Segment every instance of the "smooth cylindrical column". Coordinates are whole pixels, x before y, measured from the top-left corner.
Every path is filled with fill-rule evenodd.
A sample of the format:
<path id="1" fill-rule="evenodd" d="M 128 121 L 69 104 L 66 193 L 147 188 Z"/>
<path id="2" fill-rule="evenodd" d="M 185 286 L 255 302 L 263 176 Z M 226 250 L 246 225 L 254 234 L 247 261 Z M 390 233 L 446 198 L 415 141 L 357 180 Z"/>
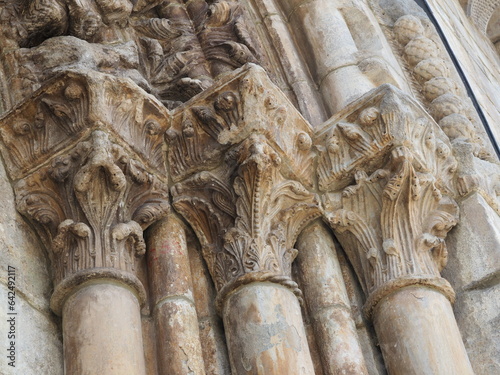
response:
<path id="1" fill-rule="evenodd" d="M 358 58 L 359 52 L 350 30 L 334 2 L 327 0 L 317 0 L 313 1 L 305 0 L 277 0 L 288 17 L 293 29 L 300 31 L 302 39 L 303 53 L 310 57 L 307 62 L 313 74 L 331 114 L 335 113 L 341 109 L 347 104 L 374 88 L 373 83 L 363 74 L 358 66 Z"/>
<path id="2" fill-rule="evenodd" d="M 317 221 L 304 230 L 299 237 L 296 244 L 299 253 L 296 261 L 301 281 L 301 285 L 312 322 L 325 375 L 343 374 L 348 375 L 367 375 L 368 373 L 351 312 L 349 300 L 345 287 L 333 240 L 331 235 L 322 222 Z"/>
<path id="3" fill-rule="evenodd" d="M 241 287 L 227 296 L 223 306 L 223 318 L 232 371 L 232 375 L 281 375 L 285 374 L 304 375 L 314 375 L 313 365 L 310 354 L 305 332 L 299 303 L 295 295 L 287 288 L 278 284 L 265 282 L 255 282 Z"/>
<path id="4" fill-rule="evenodd" d="M 158 367 L 160 374 L 186 374 L 201 375 L 205 374 L 199 331 L 197 315 L 193 299 L 193 287 L 184 227 L 176 216 L 171 215 L 149 228 L 147 236 L 148 266 L 153 307 L 153 313 L 156 327 Z"/>
<path id="5" fill-rule="evenodd" d="M 116 375 L 146 375 L 142 337 L 140 307 L 137 297 L 127 286 L 111 281 L 107 282 L 97 281 L 85 285 L 70 296 L 65 303 L 63 309 L 63 335 L 65 366 L 65 374 L 78 375 L 91 375 L 95 374 Z"/>
<path id="6" fill-rule="evenodd" d="M 423 286 L 413 286 L 400 289 L 385 297 L 380 301 L 374 310 L 373 321 L 388 371 L 390 375 L 472 375 L 473 372 L 458 329 L 449 300 L 439 291 Z"/>

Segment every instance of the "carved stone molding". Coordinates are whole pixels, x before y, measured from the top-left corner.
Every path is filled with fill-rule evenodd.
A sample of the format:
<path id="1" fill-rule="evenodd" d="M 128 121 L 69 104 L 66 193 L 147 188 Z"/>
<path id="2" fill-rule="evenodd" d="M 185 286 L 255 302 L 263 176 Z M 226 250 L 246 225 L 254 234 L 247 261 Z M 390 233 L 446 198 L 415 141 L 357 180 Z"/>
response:
<path id="1" fill-rule="evenodd" d="M 492 16 L 494 15 L 496 10 L 500 7 L 500 0 L 469 0 L 467 3 L 467 13 L 470 17 L 472 21 L 478 28 L 482 33 L 486 34 L 488 25 L 491 21 Z"/>
<path id="2" fill-rule="evenodd" d="M 472 145 L 471 152 L 475 155 L 486 160 L 495 160 L 486 146 L 480 130 L 482 128 L 476 114 L 464 89 L 459 83 L 456 75 L 453 71 L 453 65 L 444 51 L 444 47 L 438 42 L 439 38 L 433 28 L 426 27 L 425 22 L 414 15 L 404 15 L 395 22 L 393 30 L 395 39 L 399 42 L 399 49 L 407 64 L 407 69 L 411 71 L 416 94 L 451 141 L 457 140 L 461 142 L 467 142 Z"/>
<path id="3" fill-rule="evenodd" d="M 307 223 L 320 215 L 316 195 L 305 187 L 312 186 L 310 166 L 314 156 L 311 152 L 311 129 L 280 91 L 271 83 L 263 71 L 255 66 L 248 66 L 201 95 L 197 100 L 175 110 L 172 128 L 167 131 L 169 168 L 175 184 L 172 188 L 173 205 L 193 227 L 202 245 L 203 253 L 219 294 L 219 302 L 237 285 L 258 280 L 274 281 L 290 287 L 299 294 L 295 283 L 290 279 L 291 264 L 297 253 L 293 246 L 300 231 Z"/>
<path id="4" fill-rule="evenodd" d="M 313 131 L 310 125 L 300 114 L 281 91 L 272 83 L 263 69 L 253 63 L 219 79 L 217 85 L 200 94 L 194 99 L 172 112 L 173 122 L 167 133 L 169 171 L 174 182 L 180 181 L 193 173 L 216 168 L 223 160 L 230 147 L 243 141 L 255 132 L 263 133 L 276 145 L 275 150 L 281 158 L 287 158 L 283 170 L 286 177 L 298 180 L 307 187 L 313 187 L 313 171 L 311 167 L 315 155 L 311 152 Z"/>
<path id="5" fill-rule="evenodd" d="M 440 272 L 446 263 L 447 255 L 445 236 L 458 221 L 458 208 L 452 197 L 456 195 L 453 180 L 457 164 L 451 152 L 451 146 L 447 137 L 427 113 L 409 97 L 387 84 L 362 98 L 337 117 L 320 133 L 318 177 L 320 187 L 324 192 L 325 217 L 334 230 L 348 255 L 366 294 L 370 297 L 364 309 L 369 313 L 378 300 L 395 288 L 405 285 L 422 284 L 431 284 L 452 298 L 452 291 L 447 282 L 440 278 Z"/>
<path id="6" fill-rule="evenodd" d="M 228 0 L 182 2 L 178 1 L 120 1 L 90 0 L 26 0 L 28 1 L 0 3 L 0 45 L 5 52 L 4 73 L 9 76 L 14 88 L 1 87 L 8 107 L 26 98 L 47 81 L 62 71 L 82 68 L 129 78 L 145 90 L 153 94 L 169 108 L 173 108 L 188 100 L 211 85 L 215 76 L 242 66 L 248 62 L 257 62 L 259 58 L 257 45 L 247 28 L 242 7 L 238 1 Z"/>
<path id="7" fill-rule="evenodd" d="M 471 145 L 465 142 L 455 142 L 454 147 L 456 156 L 459 163 L 459 171 L 457 181 L 457 188 L 459 196 L 466 196 L 474 192 L 480 194 L 494 211 L 500 216 L 500 164 L 491 162 L 474 157 L 471 151 Z"/>
<path id="8" fill-rule="evenodd" d="M 157 101 L 129 83 L 104 75 L 67 73 L 59 77 L 1 120 L 0 129 L 4 146 L 2 150 L 11 178 L 16 180 L 14 186 L 18 210 L 32 222 L 49 250 L 57 299 L 62 299 L 58 290 L 94 277 L 128 279 L 142 295 L 142 286 L 134 275 L 136 259 L 145 253 L 143 230 L 169 211 L 168 186 L 158 176 L 164 169 L 162 153 L 162 138 L 168 114 Z M 54 310 L 60 313 L 60 306 L 53 305 Z M 122 94 L 118 97 L 115 93 L 117 89 Z"/>
<path id="9" fill-rule="evenodd" d="M 245 23 L 243 12 L 239 2 L 235 0 L 215 0 L 211 4 L 203 2 L 201 6 L 192 6 L 195 23 L 198 30 L 198 36 L 206 58 L 211 66 L 211 72 L 215 76 L 242 66 L 246 63 L 257 63 L 257 56 L 255 45 Z"/>

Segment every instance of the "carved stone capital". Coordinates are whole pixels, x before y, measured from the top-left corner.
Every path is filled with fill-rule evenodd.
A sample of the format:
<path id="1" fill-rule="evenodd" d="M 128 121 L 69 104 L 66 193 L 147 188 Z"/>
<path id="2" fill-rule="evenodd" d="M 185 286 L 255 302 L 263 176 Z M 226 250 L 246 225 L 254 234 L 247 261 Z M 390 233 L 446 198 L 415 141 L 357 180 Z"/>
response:
<path id="1" fill-rule="evenodd" d="M 2 139 L 2 154 L 5 159 L 8 172 L 12 179 L 17 180 L 47 161 L 58 152 L 70 148 L 97 129 L 107 129 L 113 133 L 144 160 L 153 171 L 164 172 L 165 168 L 162 150 L 164 133 L 168 125 L 169 114 L 165 107 L 152 96 L 147 94 L 129 80 L 117 78 L 110 75 L 81 70 L 65 72 L 50 81 L 37 91 L 28 99 L 7 113 L 0 121 L 0 135 Z"/>
<path id="2" fill-rule="evenodd" d="M 171 190 L 174 206 L 193 227 L 201 243 L 204 256 L 218 291 L 220 303 L 228 292 L 238 285 L 258 280 L 273 281 L 290 287 L 299 295 L 296 284 L 291 279 L 291 264 L 297 252 L 293 247 L 300 230 L 309 222 L 320 215 L 317 198 L 306 186 L 312 186 L 310 165 L 314 156 L 311 152 L 311 128 L 259 67 L 252 66 L 228 77 L 218 85 L 174 113 L 173 127 L 166 133 L 169 143 L 168 157 L 172 176 L 176 183 Z"/>
<path id="3" fill-rule="evenodd" d="M 96 277 L 128 280 L 128 284 L 135 285 L 138 295 L 143 294 L 141 282 L 134 276 L 136 259 L 146 252 L 142 230 L 169 211 L 168 185 L 157 176 L 164 167 L 161 153 L 162 141 L 161 134 L 167 114 L 154 99 L 127 82 L 103 75 L 85 75 L 69 73 L 61 76 L 1 120 L 0 131 L 4 145 L 2 150 L 10 174 L 14 181 L 17 209 L 32 222 L 49 250 L 57 298 L 62 304 L 61 290 Z M 118 97 L 114 94 L 117 89 L 126 95 Z M 56 303 L 53 307 L 59 313 L 61 305 Z"/>
<path id="4" fill-rule="evenodd" d="M 440 272 L 447 260 L 445 237 L 458 220 L 458 207 L 452 198 L 455 190 L 453 180 L 457 164 L 451 152 L 451 146 L 447 137 L 427 113 L 409 97 L 391 86 L 383 86 L 350 106 L 349 110 L 333 119 L 323 132 L 319 146 L 322 151 L 318 169 L 320 188 L 324 190 L 325 217 L 335 232 L 348 255 L 367 295 L 385 294 L 398 287 L 422 283 L 430 284 L 432 279 L 436 288 L 446 290 L 445 294 L 450 295 L 446 282 L 440 278 Z M 378 302 L 383 296 L 369 299 Z M 365 307 L 371 311 L 372 306 Z"/>

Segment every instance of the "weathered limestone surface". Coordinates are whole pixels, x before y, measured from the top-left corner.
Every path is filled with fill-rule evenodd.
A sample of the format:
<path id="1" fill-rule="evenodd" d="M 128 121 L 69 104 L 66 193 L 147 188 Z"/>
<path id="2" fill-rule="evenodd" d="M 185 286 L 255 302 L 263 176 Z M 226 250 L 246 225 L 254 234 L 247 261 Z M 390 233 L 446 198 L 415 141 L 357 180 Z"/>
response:
<path id="1" fill-rule="evenodd" d="M 497 373 L 500 367 L 499 361 L 500 355 L 499 345 L 500 337 L 498 328 L 500 324 L 499 312 L 497 304 L 490 301 L 498 301 L 500 297 L 500 287 L 497 282 L 496 284 L 474 290 L 459 292 L 454 307 L 455 315 L 470 359 L 474 370 L 476 374 L 493 374 Z"/>
<path id="2" fill-rule="evenodd" d="M 368 374 L 350 306 L 338 259 L 332 256 L 335 252 L 335 247 L 329 233 L 321 223 L 315 222 L 303 231 L 297 241 L 298 254 L 297 263 L 300 284 L 304 292 L 305 299 L 316 336 L 322 344 L 319 349 L 323 363 L 324 374 L 328 375 L 340 372 L 346 374 Z"/>
<path id="3" fill-rule="evenodd" d="M 270 375 L 494 374 L 500 371 L 498 284 L 500 280 L 500 166 L 467 89 L 470 85 L 496 137 L 499 133 L 499 58 L 487 36 L 495 38 L 495 2 L 428 1 L 440 28 L 412 0 L 136 0 L 19 0 L 0 3 L 0 192 L 0 299 L 8 301 L 7 267 L 16 267 L 17 354 L 15 371 L 2 360 L 1 374 L 142 375 Z M 8 304 L 0 301 L 0 336 L 6 338 Z M 441 40 L 441 28 L 457 58 L 468 84 Z M 479 3 L 488 7 L 492 22 L 475 17 Z M 464 11 L 473 15 L 474 27 Z"/>
<path id="4" fill-rule="evenodd" d="M 222 312 L 226 330 L 227 343 L 230 350 L 232 373 L 254 375 L 267 374 L 274 375 L 294 373 L 300 375 L 307 375 L 314 374 L 313 366 L 302 321 L 299 303 L 291 291 L 281 286 L 274 285 L 270 283 L 253 283 L 242 287 L 228 296 Z"/>
<path id="5" fill-rule="evenodd" d="M 140 307 L 136 297 L 131 290 L 126 289 L 122 286 L 109 283 L 99 283 L 86 285 L 70 297 L 64 305 L 63 316 L 63 336 L 65 356 L 65 374 L 83 374 L 88 373 L 117 375 L 130 374 L 145 375 L 146 371 L 144 359 L 140 313 Z"/>
<path id="6" fill-rule="evenodd" d="M 223 374 L 230 373 L 230 366 L 228 354 L 228 350 L 226 345 L 222 320 L 215 306 L 216 291 L 208 271 L 202 257 L 199 244 L 194 234 L 190 232 L 187 237 L 188 241 L 188 249 L 192 274 L 193 286 L 193 294 L 196 307 L 200 335 L 206 374 Z"/>
<path id="7" fill-rule="evenodd" d="M 157 335 L 157 347 L 158 369 L 159 373 L 191 373 L 195 375 L 205 375 L 198 321 L 193 296 L 193 290 L 185 230 L 179 219 L 172 214 L 149 229 L 147 242 L 148 248 L 148 264 L 149 268 L 151 300 Z"/>
<path id="8" fill-rule="evenodd" d="M 16 352 L 16 359 L 15 368 L 8 365 L 7 352 L 9 340 L 7 339 L 10 326 L 6 318 L 0 321 L 0 332 L 5 346 L 4 357 L 0 366 L 1 373 L 7 375 L 16 375 L 20 373 L 31 374 L 44 373 L 58 375 L 63 375 L 63 361 L 62 338 L 60 327 L 60 320 L 50 313 L 47 308 L 40 310 L 33 305 L 38 300 L 45 297 L 45 305 L 48 301 L 47 297 L 34 295 L 23 296 L 18 289 L 16 297 L 16 334 L 15 344 Z M 7 297 L 9 291 L 3 283 L 0 287 L 0 296 L 4 301 L 8 301 Z M 26 273 L 24 278 L 29 277 Z"/>
<path id="9" fill-rule="evenodd" d="M 500 87 L 498 83 L 500 79 L 500 56 L 486 36 L 478 32 L 467 20 L 466 16 L 455 2 L 442 2 L 431 0 L 429 2 L 458 61 L 472 89 L 491 128 L 497 143 L 500 143 L 500 131 L 497 125 L 500 120 Z"/>
<path id="10" fill-rule="evenodd" d="M 15 310 L 18 314 L 16 328 L 16 345 L 17 359 L 15 368 L 8 366 L 6 356 L 0 363 L 0 373 L 8 375 L 16 375 L 20 373 L 33 374 L 39 371 L 56 375 L 63 375 L 62 338 L 60 327 L 61 321 L 51 313 L 49 307 L 49 300 L 51 289 L 50 267 L 47 255 L 34 232 L 15 210 L 13 190 L 6 176 L 3 165 L 0 165 L 0 188 L 2 192 L 0 202 L 0 267 L 1 271 L 0 284 L 0 297 L 4 303 L 1 310 L 0 333 L 3 343 L 11 342 L 7 338 L 10 327 L 7 321 L 8 283 L 7 272 L 8 266 L 16 267 L 16 287 Z"/>
<path id="11" fill-rule="evenodd" d="M 498 301 L 500 274 L 500 250 L 498 246 L 500 233 L 500 217 L 485 200 L 481 193 L 475 192 L 460 201 L 461 215 L 461 220 L 456 229 L 450 236 L 450 245 L 449 264 L 442 274 L 449 280 L 456 290 L 457 294 L 454 309 L 460 329 L 474 369 L 477 374 L 492 374 L 500 371 L 500 338 L 497 333 L 500 320 L 500 314 L 497 303 L 491 303 L 486 301 Z"/>
<path id="12" fill-rule="evenodd" d="M 389 295 L 374 309 L 374 324 L 384 353 L 391 352 L 391 356 L 385 356 L 387 369 L 389 374 L 403 375 L 432 374 L 474 374 L 462 341 L 449 301 L 442 293 L 431 288 L 413 287 L 409 287 L 398 290 Z"/>

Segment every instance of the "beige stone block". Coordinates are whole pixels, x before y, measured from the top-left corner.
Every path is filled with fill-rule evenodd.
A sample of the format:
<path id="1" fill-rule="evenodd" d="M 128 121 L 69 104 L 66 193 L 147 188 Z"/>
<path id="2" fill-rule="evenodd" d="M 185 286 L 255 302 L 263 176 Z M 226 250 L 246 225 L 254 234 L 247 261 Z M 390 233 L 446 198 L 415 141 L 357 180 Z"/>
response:
<path id="1" fill-rule="evenodd" d="M 500 300 L 500 284 L 484 288 L 463 292 L 458 294 L 454 307 L 457 323 L 459 327 L 473 368 L 476 375 L 488 375 L 500 373 L 500 308 L 498 304 Z"/>
<path id="2" fill-rule="evenodd" d="M 450 233 L 448 241 L 449 247 L 448 264 L 442 273 L 456 289 L 463 289 L 474 288 L 480 284 L 490 284 L 500 276 L 500 217 L 479 193 L 475 192 L 459 202 L 460 210 L 460 221 L 455 230 Z"/>
<path id="3" fill-rule="evenodd" d="M 62 339 L 58 320 L 55 316 L 46 310 L 40 311 L 34 307 L 32 301 L 26 300 L 24 296 L 17 291 L 15 299 L 15 315 L 7 315 L 8 288 L 0 282 L 0 300 L 2 304 L 0 308 L 0 330 L 2 357 L 0 364 L 0 371 L 1 375 L 38 374 L 63 375 L 63 360 Z M 10 354 L 10 341 L 14 341 L 15 352 L 15 368 L 7 364 L 12 360 L 6 357 Z M 7 338 L 12 328 L 7 320 L 11 317 L 15 317 L 14 333 L 15 337 Z"/>
<path id="4" fill-rule="evenodd" d="M 47 253 L 32 229 L 15 209 L 13 190 L 6 176 L 3 163 L 0 163 L 0 276 L 0 282 L 7 284 L 7 271 L 9 266 L 16 268 L 16 289 L 25 296 L 31 305 L 48 313 L 49 309 L 48 297 L 53 286 L 50 277 L 50 264 L 48 260 Z"/>

